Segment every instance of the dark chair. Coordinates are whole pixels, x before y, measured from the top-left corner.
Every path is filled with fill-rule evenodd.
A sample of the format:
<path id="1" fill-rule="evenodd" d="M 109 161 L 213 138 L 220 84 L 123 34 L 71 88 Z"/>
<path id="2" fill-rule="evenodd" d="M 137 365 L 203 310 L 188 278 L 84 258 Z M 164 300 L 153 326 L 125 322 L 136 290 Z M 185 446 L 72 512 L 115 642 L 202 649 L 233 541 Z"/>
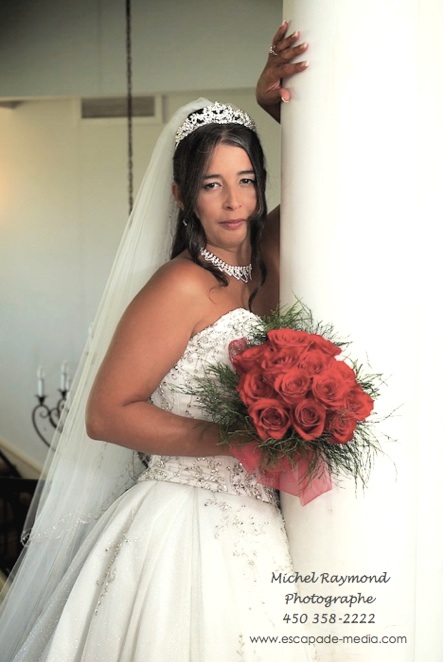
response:
<path id="1" fill-rule="evenodd" d="M 0 451 L 0 569 L 5 576 L 9 575 L 22 550 L 22 545 L 20 539 L 26 517 L 38 480 L 22 478 L 13 464 Z"/>

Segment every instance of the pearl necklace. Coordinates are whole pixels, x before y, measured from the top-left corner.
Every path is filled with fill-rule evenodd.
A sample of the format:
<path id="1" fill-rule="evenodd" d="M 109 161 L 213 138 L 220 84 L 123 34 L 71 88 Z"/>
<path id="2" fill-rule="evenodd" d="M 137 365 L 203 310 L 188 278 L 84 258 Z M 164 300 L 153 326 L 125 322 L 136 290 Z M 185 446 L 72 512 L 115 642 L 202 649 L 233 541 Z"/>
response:
<path id="1" fill-rule="evenodd" d="M 236 266 L 230 265 L 222 260 L 206 249 L 201 249 L 200 254 L 205 260 L 211 263 L 220 271 L 238 280 L 241 280 L 246 283 L 252 280 L 252 263 L 244 266 Z"/>

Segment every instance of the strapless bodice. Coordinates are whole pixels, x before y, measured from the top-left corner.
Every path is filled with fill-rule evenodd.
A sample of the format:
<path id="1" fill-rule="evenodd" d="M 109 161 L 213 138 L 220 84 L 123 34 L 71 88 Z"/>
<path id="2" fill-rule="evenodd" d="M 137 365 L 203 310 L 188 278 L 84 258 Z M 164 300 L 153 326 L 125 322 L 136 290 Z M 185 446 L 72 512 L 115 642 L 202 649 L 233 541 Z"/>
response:
<path id="1" fill-rule="evenodd" d="M 198 398 L 190 393 L 199 379 L 208 376 L 208 367 L 220 363 L 229 364 L 228 346 L 232 340 L 244 337 L 248 338 L 258 318 L 252 312 L 239 308 L 225 314 L 214 323 L 191 338 L 184 353 L 177 363 L 167 374 L 151 397 L 152 403 L 163 409 L 186 417 L 209 420 L 208 414 L 202 410 Z M 217 492 L 250 496 L 268 502 L 276 503 L 276 494 L 274 490 L 258 484 L 254 475 L 249 475 L 235 458 L 227 456 L 206 457 L 158 456 L 154 455 L 149 458 L 149 467 L 140 475 L 139 480 L 152 479 L 180 483 Z"/>
<path id="2" fill-rule="evenodd" d="M 189 393 L 198 382 L 198 380 L 208 376 L 208 367 L 220 363 L 229 364 L 228 348 L 231 341 L 238 338 L 249 337 L 253 326 L 257 321 L 257 316 L 241 307 L 228 312 L 221 317 L 213 324 L 207 327 L 192 337 L 188 343 L 184 353 L 177 363 L 165 376 L 151 398 L 152 403 L 165 410 L 184 416 L 198 419 L 209 420 L 209 416 L 203 410 L 197 397 Z"/>

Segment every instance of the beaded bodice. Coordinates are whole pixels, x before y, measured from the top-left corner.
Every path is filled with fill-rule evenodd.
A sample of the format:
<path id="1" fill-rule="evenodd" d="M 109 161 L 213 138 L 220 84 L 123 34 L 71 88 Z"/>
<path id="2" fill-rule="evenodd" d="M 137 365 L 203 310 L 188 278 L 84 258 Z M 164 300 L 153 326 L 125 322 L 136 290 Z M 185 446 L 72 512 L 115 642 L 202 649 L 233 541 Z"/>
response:
<path id="1" fill-rule="evenodd" d="M 189 394 L 196 380 L 208 375 L 208 366 L 221 362 L 229 363 L 228 348 L 233 339 L 248 337 L 256 318 L 254 314 L 242 308 L 238 308 L 226 313 L 213 324 L 191 338 L 183 355 L 175 366 L 168 372 L 151 398 L 152 403 L 167 411 L 192 418 L 208 420 L 208 416 L 199 405 L 197 397 Z M 226 456 L 204 457 L 173 457 L 152 455 L 148 467 L 142 474 L 138 480 L 151 479 L 181 483 L 198 487 L 212 491 L 246 495 L 268 502 L 276 502 L 276 495 L 274 491 L 257 483 L 255 476 L 249 475 L 235 458 Z"/>

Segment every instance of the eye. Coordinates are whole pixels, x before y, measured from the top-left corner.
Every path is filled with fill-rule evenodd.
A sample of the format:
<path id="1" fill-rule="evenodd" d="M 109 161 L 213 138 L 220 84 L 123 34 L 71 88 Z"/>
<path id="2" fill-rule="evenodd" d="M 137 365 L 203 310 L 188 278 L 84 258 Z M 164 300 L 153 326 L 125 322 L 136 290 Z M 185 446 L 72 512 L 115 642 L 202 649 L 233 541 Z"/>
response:
<path id="1" fill-rule="evenodd" d="M 242 178 L 241 180 L 241 184 L 246 185 L 254 185 L 256 184 L 256 180 L 253 178 Z"/>
<path id="2" fill-rule="evenodd" d="M 214 182 L 210 182 L 203 185 L 203 189 L 206 190 L 212 190 L 216 188 L 220 185 L 218 181 L 217 183 L 216 181 Z"/>

